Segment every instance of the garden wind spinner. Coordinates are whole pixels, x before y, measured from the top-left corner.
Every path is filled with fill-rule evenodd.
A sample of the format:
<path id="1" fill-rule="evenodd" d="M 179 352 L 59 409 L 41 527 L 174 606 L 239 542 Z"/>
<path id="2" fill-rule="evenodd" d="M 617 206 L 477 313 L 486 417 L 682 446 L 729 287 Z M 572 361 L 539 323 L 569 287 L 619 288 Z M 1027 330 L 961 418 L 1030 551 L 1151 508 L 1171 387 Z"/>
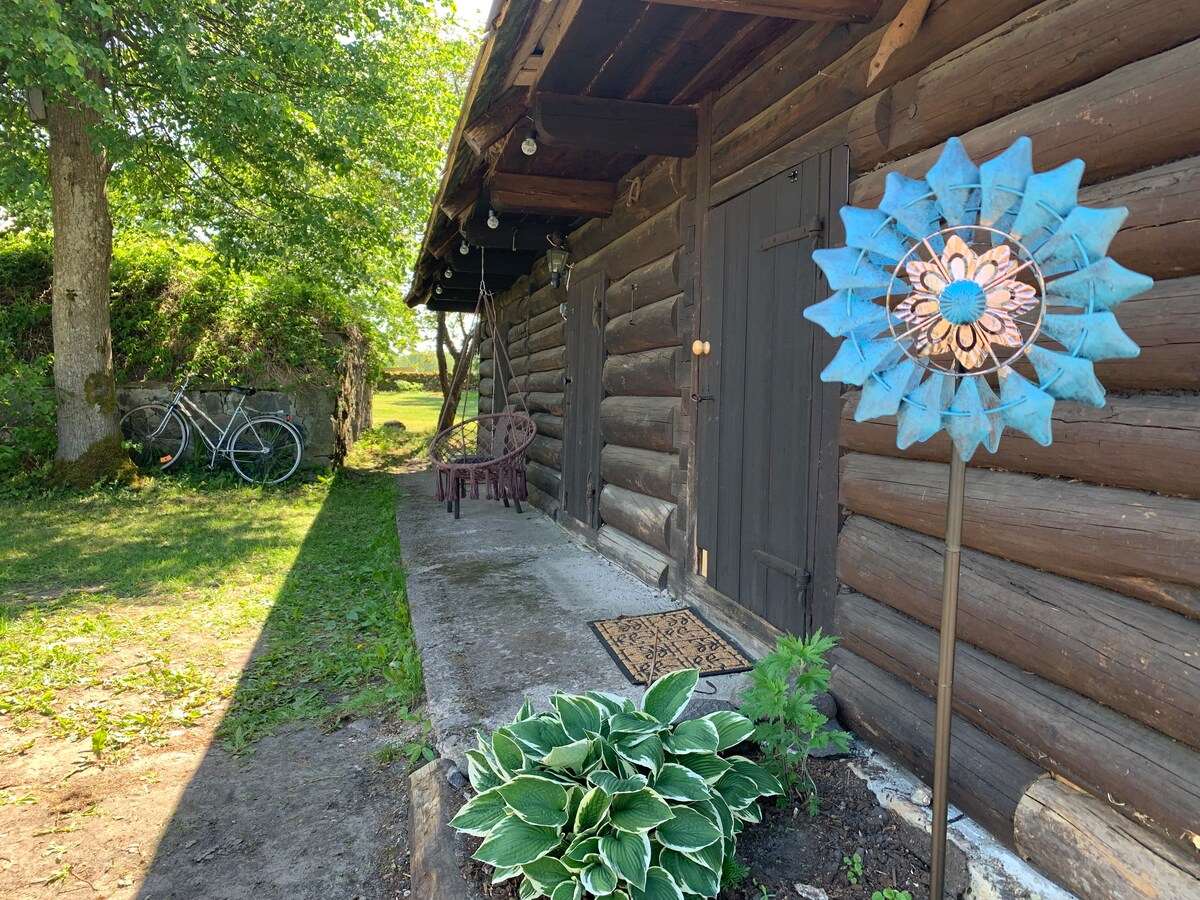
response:
<path id="1" fill-rule="evenodd" d="M 1042 174 L 1032 171 L 1032 142 L 1024 136 L 995 158 L 977 167 L 957 138 L 950 139 L 936 164 L 918 181 L 891 172 L 879 209 L 842 208 L 847 247 L 815 251 L 813 255 L 836 294 L 804 311 L 805 317 L 843 341 L 821 380 L 861 386 L 855 420 L 897 416 L 897 444 L 902 450 L 946 430 L 952 440 L 943 585 L 933 787 L 931 899 L 943 899 L 955 635 L 966 466 L 980 445 L 995 453 L 1005 426 L 1021 431 L 1043 447 L 1052 443 L 1051 420 L 1055 400 L 1073 400 L 1103 408 L 1106 392 L 1093 373 L 1095 360 L 1136 357 L 1140 349 L 1119 327 L 1111 307 L 1152 287 L 1153 281 L 1108 259 L 1106 250 L 1127 216 L 1125 208 L 1093 209 L 1076 205 L 1085 163 L 1077 159 Z"/>

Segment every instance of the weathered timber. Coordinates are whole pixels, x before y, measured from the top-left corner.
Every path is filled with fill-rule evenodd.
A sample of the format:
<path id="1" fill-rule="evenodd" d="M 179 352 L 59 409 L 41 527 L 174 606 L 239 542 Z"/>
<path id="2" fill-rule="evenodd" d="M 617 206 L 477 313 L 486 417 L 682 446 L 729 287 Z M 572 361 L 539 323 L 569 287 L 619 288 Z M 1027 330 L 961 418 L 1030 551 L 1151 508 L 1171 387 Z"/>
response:
<path id="1" fill-rule="evenodd" d="M 490 358 L 494 356 L 494 343 L 493 339 L 489 337 L 481 341 L 479 351 L 481 358 Z"/>
<path id="2" fill-rule="evenodd" d="M 876 92 L 917 71 L 1033 5 L 1032 0 L 1001 0 L 982 6 L 975 0 L 948 0 L 930 13 L 922 25 L 917 40 L 895 52 L 879 77 L 868 87 L 866 83 L 869 64 L 882 42 L 883 32 L 877 28 L 837 59 L 824 66 L 769 108 L 745 122 L 713 146 L 713 178 L 718 181 L 733 174 L 763 156 L 812 131 L 835 116 L 844 113 Z"/>
<path id="3" fill-rule="evenodd" d="M 535 224 L 510 225 L 502 223 L 499 229 L 490 229 L 485 222 L 471 221 L 462 224 L 461 235 L 451 235 L 452 247 L 457 247 L 461 239 L 465 238 L 473 248 L 481 248 L 494 250 L 543 253 L 547 245 L 546 238 L 551 229 L 547 225 Z"/>
<path id="4" fill-rule="evenodd" d="M 614 527 L 664 553 L 670 555 L 671 523 L 676 507 L 673 503 L 613 485 L 604 485 L 600 497 L 600 514 L 604 523 Z"/>
<path id="5" fill-rule="evenodd" d="M 522 375 L 531 372 L 549 371 L 563 368 L 565 361 L 565 347 L 560 346 L 525 356 L 514 357 L 512 361 L 512 372 L 516 375 Z"/>
<path id="6" fill-rule="evenodd" d="M 652 587 L 662 590 L 666 585 L 670 562 L 669 558 L 641 541 L 610 525 L 605 525 L 599 529 L 596 540 L 597 549 L 604 555 Z"/>
<path id="7" fill-rule="evenodd" d="M 477 285 L 481 273 L 485 268 L 488 275 L 520 276 L 527 275 L 540 256 L 529 252 L 514 252 L 488 253 L 483 260 L 480 253 L 473 251 L 465 255 L 461 254 L 455 246 L 453 252 L 447 255 L 444 263 L 439 263 L 438 269 L 443 271 L 448 265 L 455 273 L 471 273 Z"/>
<path id="8" fill-rule="evenodd" d="M 1136 359 L 1104 361 L 1096 364 L 1096 374 L 1106 386 L 1144 390 L 1169 389 L 1200 390 L 1200 276 L 1159 282 L 1151 291 L 1120 305 L 1116 311 L 1122 328 L 1143 350 Z"/>
<path id="9" fill-rule="evenodd" d="M 517 376 L 510 380 L 508 387 L 510 392 L 524 392 L 528 391 L 541 392 L 552 392 L 564 390 L 565 382 L 565 370 L 561 369 L 549 370 L 551 371 L 535 372 Z"/>
<path id="10" fill-rule="evenodd" d="M 478 402 L 478 412 L 481 414 L 488 414 L 494 411 L 494 400 L 492 396 L 488 395 L 480 395 Z"/>
<path id="11" fill-rule="evenodd" d="M 545 175 L 524 175 L 513 172 L 497 172 L 492 178 L 492 203 L 498 211 L 519 212 L 536 212 L 550 216 L 612 216 L 612 204 L 617 200 L 617 186 L 610 181 L 586 181 L 574 178 L 549 178 Z"/>
<path id="12" fill-rule="evenodd" d="M 529 104 L 529 95 L 526 87 L 512 87 L 499 96 L 488 108 L 473 115 L 464 128 L 462 134 L 463 138 L 477 156 L 483 157 L 488 149 L 512 130 L 525 117 Z"/>
<path id="13" fill-rule="evenodd" d="M 529 504 L 540 511 L 552 520 L 558 520 L 559 502 L 556 496 L 548 494 L 531 483 L 527 483 L 528 499 Z"/>
<path id="14" fill-rule="evenodd" d="M 933 766 L 935 702 L 908 685 L 849 651 L 838 648 L 831 653 L 832 669 L 831 690 L 837 700 L 840 718 L 859 735 L 886 752 L 929 783 Z M 1043 773 L 1040 767 L 957 716 L 953 722 L 949 785 L 951 801 L 1007 844 L 1012 846 L 1013 819 L 1018 805 L 1028 786 Z"/>
<path id="15" fill-rule="evenodd" d="M 1168 900 L 1200 896 L 1200 860 L 1180 851 L 1112 811 L 1105 803 L 1059 780 L 1045 778 L 1032 785 L 1019 804 L 1015 816 L 1015 844 L 1022 856 L 1082 897 L 1092 900 L 1126 900 L 1134 896 L 1148 900 Z"/>
<path id="16" fill-rule="evenodd" d="M 1194 501 L 1066 481 L 1038 479 L 1025 475 L 982 470 L 969 473 L 963 539 L 970 547 L 1109 588 L 1200 619 L 1200 505 Z M 947 475 L 945 465 L 852 453 L 842 457 L 841 502 L 851 510 L 931 535 L 944 535 Z"/>
<path id="17" fill-rule="evenodd" d="M 527 456 L 532 460 L 557 470 L 561 470 L 562 440 L 538 434 L 534 439 L 527 451 Z"/>
<path id="18" fill-rule="evenodd" d="M 1200 499 L 1200 466 L 1195 465 L 1200 447 L 1200 396 L 1135 395 L 1110 397 L 1104 410 L 1071 403 L 1056 404 L 1052 426 L 1055 442 L 1044 448 L 1019 432 L 1011 432 L 1002 439 L 998 453 L 977 452 L 971 461 L 974 466 L 1058 476 L 1102 484 Z M 841 443 L 845 448 L 867 453 L 941 462 L 949 458 L 950 442 L 945 433 L 902 451 L 897 448 L 895 418 L 855 422 L 852 415 L 859 398 L 855 390 L 844 403 L 841 427 Z"/>
<path id="19" fill-rule="evenodd" d="M 1084 787 L 1136 821 L 1152 820 L 1161 834 L 1179 842 L 1200 819 L 1200 754 L 1102 705 L 963 643 L 957 650 L 954 703 L 957 714 L 1036 763 Z M 860 594 L 839 595 L 835 622 L 843 647 L 928 694 L 936 697 L 939 641 L 937 632 Z"/>
<path id="20" fill-rule="evenodd" d="M 560 315 L 558 323 L 531 334 L 527 340 L 526 345 L 529 351 L 535 353 L 545 350 L 549 350 L 561 346 L 565 346 L 565 334 L 564 323 Z M 557 309 L 553 311 L 557 313 Z"/>
<path id="21" fill-rule="evenodd" d="M 1200 65 L 1200 41 L 1193 41 L 1160 54 L 1131 64 L 1080 87 L 1025 108 L 961 135 L 966 151 L 979 163 L 1001 152 L 1022 134 L 1033 138 L 1035 168 L 1041 170 L 1058 166 L 1078 156 L 1087 160 L 1086 183 L 1094 183 L 1193 154 L 1200 143 L 1200 106 L 1194 103 L 1196 66 Z M 851 204 L 858 206 L 875 206 L 882 196 L 886 175 L 893 170 L 911 177 L 921 177 L 936 160 L 943 149 L 939 145 L 857 178 L 851 186 Z M 1127 114 L 1132 107 L 1139 110 L 1137 117 Z"/>
<path id="22" fill-rule="evenodd" d="M 520 299 L 512 306 L 508 319 L 513 325 L 514 334 L 510 333 L 510 341 L 533 333 L 529 326 L 532 320 L 546 313 L 557 310 L 559 306 L 566 298 L 565 287 L 555 288 L 547 284 Z"/>
<path id="23" fill-rule="evenodd" d="M 577 260 L 585 260 L 665 210 L 686 194 L 689 181 L 685 172 L 686 162 L 676 159 L 669 159 L 651 167 L 641 167 L 629 173 L 622 182 L 622 194 L 610 218 L 590 220 L 570 235 L 571 255 Z M 658 257 L 648 257 L 633 267 L 635 268 Z"/>
<path id="24" fill-rule="evenodd" d="M 489 379 L 494 376 L 495 368 L 495 360 L 492 358 L 485 358 L 480 360 L 479 369 L 479 374 L 482 379 Z"/>
<path id="25" fill-rule="evenodd" d="M 605 307 L 607 315 L 612 318 L 673 296 L 683 289 L 681 274 L 682 252 L 676 249 L 667 255 L 631 272 L 620 280 L 612 283 L 606 292 Z"/>
<path id="26" fill-rule="evenodd" d="M 1098 701 L 1169 736 L 1200 749 L 1200 659 L 1194 650 L 1200 641 L 1200 625 L 1177 614 L 1107 590 L 965 548 L 961 558 L 960 602 L 957 634 L 963 640 L 1044 678 Z M 944 547 L 940 539 L 857 515 L 846 521 L 839 538 L 837 575 L 842 582 L 934 628 L 939 627 L 941 577 Z"/>
<path id="27" fill-rule="evenodd" d="M 1133 0 L 1115 5 L 1108 0 L 1048 0 L 937 60 L 934 64 L 875 96 L 871 115 L 860 115 L 849 139 L 853 164 L 859 171 L 921 151 L 950 137 L 1092 81 L 1126 65 L 1191 40 L 1200 34 L 1200 5 L 1187 0 Z"/>
<path id="28" fill-rule="evenodd" d="M 673 476 L 679 472 L 679 457 L 668 453 L 608 444 L 602 451 L 601 473 L 604 482 L 664 500 L 675 502 L 672 482 Z"/>
<path id="29" fill-rule="evenodd" d="M 677 202 L 647 221 L 619 237 L 595 255 L 600 257 L 600 262 L 611 282 L 620 279 L 631 272 L 655 260 L 662 258 L 682 245 L 682 227 L 681 222 L 682 204 Z M 584 270 L 591 269 L 594 264 L 590 256 L 586 262 L 581 263 Z"/>
<path id="30" fill-rule="evenodd" d="M 586 96 L 539 93 L 535 100 L 533 118 L 540 138 L 550 144 L 559 143 L 594 150 L 651 156 L 690 157 L 695 153 L 697 144 L 697 117 L 693 108 Z"/>
<path id="31" fill-rule="evenodd" d="M 531 411 L 537 411 L 549 413 L 555 416 L 562 417 L 564 408 L 563 403 L 564 398 L 561 392 L 553 393 L 528 393 L 525 397 L 526 402 Z"/>
<path id="32" fill-rule="evenodd" d="M 605 391 L 611 395 L 634 396 L 670 396 L 679 394 L 679 370 L 683 351 L 678 347 L 669 347 L 629 354 L 610 356 L 605 360 L 603 382 Z"/>
<path id="33" fill-rule="evenodd" d="M 814 21 L 826 20 L 839 21 L 868 21 L 878 10 L 881 0 L 648 0 L 652 3 L 661 3 L 695 8 L 781 18 Z"/>
<path id="34" fill-rule="evenodd" d="M 482 378 L 479 383 L 478 389 L 480 396 L 494 396 L 494 379 L 490 378 Z"/>
<path id="35" fill-rule="evenodd" d="M 536 423 L 539 434 L 543 434 L 548 436 L 561 439 L 563 436 L 563 418 L 542 413 L 537 413 L 532 416 Z"/>
<path id="36" fill-rule="evenodd" d="M 526 466 L 526 477 L 529 484 L 535 486 L 544 493 L 557 499 L 559 492 L 559 487 L 561 476 L 558 470 L 551 468 L 536 461 L 527 461 Z"/>
<path id="37" fill-rule="evenodd" d="M 646 306 L 634 313 L 628 313 L 612 318 L 606 327 L 605 344 L 607 352 L 611 354 L 626 354 L 679 344 L 678 325 L 678 311 L 683 295 L 678 295 Z"/>
<path id="38" fill-rule="evenodd" d="M 432 898 L 458 895 L 466 887 L 454 850 L 454 832 L 449 825 L 457 799 L 447 777 L 454 763 L 447 759 L 439 759 L 409 775 L 409 794 L 416 802 L 410 805 L 410 833 L 413 839 L 409 868 L 412 885 L 418 896 Z"/>
<path id="39" fill-rule="evenodd" d="M 674 428 L 680 402 L 677 398 L 661 397 L 608 397 L 601 403 L 601 428 L 604 442 L 650 450 L 670 452 L 674 449 Z"/>
<path id="40" fill-rule="evenodd" d="M 1080 203 L 1092 207 L 1125 206 L 1130 215 L 1110 246 L 1109 256 L 1159 280 L 1200 274 L 1200 217 L 1195 213 L 1200 206 L 1200 157 L 1193 157 L 1089 187 L 1080 192 Z M 1200 4 L 1195 4 L 1196 15 L 1200 17 Z"/>

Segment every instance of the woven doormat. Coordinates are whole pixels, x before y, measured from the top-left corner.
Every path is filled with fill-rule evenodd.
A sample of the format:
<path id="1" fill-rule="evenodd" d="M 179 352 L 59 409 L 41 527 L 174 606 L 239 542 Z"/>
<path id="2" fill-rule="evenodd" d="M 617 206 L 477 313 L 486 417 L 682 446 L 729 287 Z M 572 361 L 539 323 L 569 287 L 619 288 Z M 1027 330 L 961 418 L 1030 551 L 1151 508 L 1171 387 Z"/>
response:
<path id="1" fill-rule="evenodd" d="M 624 674 L 634 684 L 646 684 L 651 677 L 657 678 L 664 674 L 682 669 L 698 668 L 703 676 L 747 672 L 752 666 L 743 651 L 715 630 L 692 609 L 688 608 L 640 616 L 628 616 L 591 622 L 590 626 Z"/>

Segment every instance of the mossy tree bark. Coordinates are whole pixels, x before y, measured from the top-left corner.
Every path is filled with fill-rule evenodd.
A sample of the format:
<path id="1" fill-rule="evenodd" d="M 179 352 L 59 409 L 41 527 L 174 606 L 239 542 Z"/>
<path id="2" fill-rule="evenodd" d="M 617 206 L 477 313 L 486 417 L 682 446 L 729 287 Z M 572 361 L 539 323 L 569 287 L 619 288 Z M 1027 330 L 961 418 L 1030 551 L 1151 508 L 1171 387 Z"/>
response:
<path id="1" fill-rule="evenodd" d="M 124 475 L 130 464 L 121 446 L 112 355 L 109 306 L 112 229 L 106 190 L 110 164 L 91 133 L 100 120 L 97 113 L 77 105 L 54 104 L 47 111 L 53 227 L 52 321 L 58 445 L 55 468 L 58 479 L 75 484 Z"/>

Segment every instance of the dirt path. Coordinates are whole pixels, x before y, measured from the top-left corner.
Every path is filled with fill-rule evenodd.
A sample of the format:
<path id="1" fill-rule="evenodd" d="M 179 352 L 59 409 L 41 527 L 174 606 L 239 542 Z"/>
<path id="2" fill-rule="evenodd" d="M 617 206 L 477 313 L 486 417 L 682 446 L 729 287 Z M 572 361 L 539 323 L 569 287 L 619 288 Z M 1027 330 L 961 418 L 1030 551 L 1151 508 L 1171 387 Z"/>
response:
<path id="1" fill-rule="evenodd" d="M 327 735 L 314 725 L 293 726 L 259 742 L 253 755 L 237 759 L 213 743 L 211 728 L 195 728 L 160 751 L 147 747 L 119 766 L 80 765 L 82 745 L 44 745 L 35 756 L 13 754 L 0 759 L 0 784 L 11 801 L 0 807 L 0 896 L 11 899 L 52 897 L 235 900 L 239 898 L 293 898 L 297 900 L 390 900 L 407 896 L 407 763 L 402 760 L 383 766 L 370 755 L 416 736 L 381 727 L 375 720 L 360 720 Z"/>

